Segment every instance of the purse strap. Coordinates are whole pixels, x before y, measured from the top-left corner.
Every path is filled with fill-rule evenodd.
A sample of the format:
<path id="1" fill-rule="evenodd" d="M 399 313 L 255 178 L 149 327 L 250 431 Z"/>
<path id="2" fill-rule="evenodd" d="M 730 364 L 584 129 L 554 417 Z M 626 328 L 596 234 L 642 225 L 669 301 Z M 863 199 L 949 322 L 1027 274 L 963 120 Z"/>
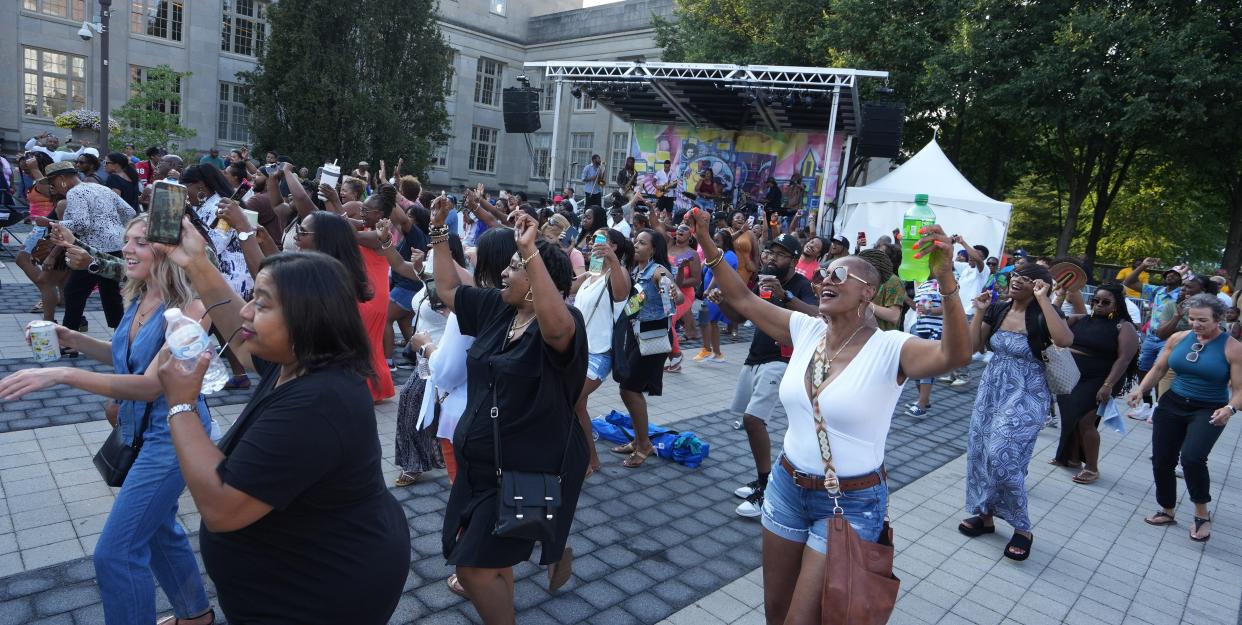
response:
<path id="1" fill-rule="evenodd" d="M 838 478 L 834 467 L 827 429 L 819 406 L 818 395 L 829 385 L 827 366 L 826 368 L 828 335 L 826 330 L 815 351 L 805 383 L 813 413 L 819 448 L 824 464 L 824 483 L 825 489 L 834 502 L 834 514 L 839 516 L 844 513 L 837 500 L 842 495 Z M 816 387 L 814 377 L 815 372 L 821 372 L 822 378 Z"/>
<path id="2" fill-rule="evenodd" d="M 151 413 L 153 409 L 153 403 L 148 402 L 146 405 L 139 429 L 135 432 L 132 444 L 131 445 L 136 451 L 141 449 L 143 442 L 143 436 L 149 424 Z"/>

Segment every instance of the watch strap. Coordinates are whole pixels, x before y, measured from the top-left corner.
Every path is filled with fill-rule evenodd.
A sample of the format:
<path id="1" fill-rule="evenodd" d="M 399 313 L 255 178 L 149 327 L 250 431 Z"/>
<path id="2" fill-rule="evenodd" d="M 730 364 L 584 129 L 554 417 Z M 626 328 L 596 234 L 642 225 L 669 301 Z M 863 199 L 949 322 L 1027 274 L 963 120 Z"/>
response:
<path id="1" fill-rule="evenodd" d="M 168 413 L 168 418 L 170 421 L 172 416 L 185 412 L 190 412 L 197 413 L 197 406 L 189 403 L 180 403 L 182 404 L 177 404 L 170 407 Z"/>
<path id="2" fill-rule="evenodd" d="M 246 241 L 250 239 L 256 235 L 256 232 L 252 230 L 244 232 L 239 231 L 237 236 L 239 241 Z"/>

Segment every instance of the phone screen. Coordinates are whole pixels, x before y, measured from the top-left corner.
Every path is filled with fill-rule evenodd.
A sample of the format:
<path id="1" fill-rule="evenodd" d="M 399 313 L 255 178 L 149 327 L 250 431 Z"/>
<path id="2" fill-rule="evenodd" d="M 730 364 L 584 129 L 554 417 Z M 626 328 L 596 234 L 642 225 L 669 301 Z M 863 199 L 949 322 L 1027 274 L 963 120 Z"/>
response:
<path id="1" fill-rule="evenodd" d="M 237 187 L 231 197 L 232 200 L 236 202 L 241 200 L 248 194 L 251 189 L 251 184 L 247 181 L 243 180 Z"/>
<path id="2" fill-rule="evenodd" d="M 153 183 L 153 187 L 147 236 L 148 241 L 170 244 L 176 244 L 180 242 L 181 226 L 181 221 L 184 214 L 187 198 L 186 187 L 177 183 L 163 180 Z"/>

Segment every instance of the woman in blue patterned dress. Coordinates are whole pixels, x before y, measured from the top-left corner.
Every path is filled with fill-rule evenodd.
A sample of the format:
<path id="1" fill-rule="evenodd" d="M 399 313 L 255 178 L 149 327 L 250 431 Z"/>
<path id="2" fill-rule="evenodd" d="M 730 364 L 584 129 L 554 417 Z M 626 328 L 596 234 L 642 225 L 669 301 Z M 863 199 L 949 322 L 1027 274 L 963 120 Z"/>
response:
<path id="1" fill-rule="evenodd" d="M 1050 344 L 1068 348 L 1074 339 L 1069 327 L 1048 298 L 1053 280 L 1047 268 L 1030 263 L 1015 271 L 1010 283 L 1010 300 L 992 303 L 991 294 L 985 291 L 974 300 L 977 312 L 970 327 L 977 351 L 991 348 L 994 353 L 981 379 L 968 435 L 966 509 L 973 516 L 964 520 L 958 528 L 961 533 L 972 537 L 995 532 L 993 517 L 999 517 L 1014 527 L 1014 534 L 1004 552 L 1005 557 L 1021 561 L 1029 556 L 1033 541 L 1025 479 L 1038 433 L 1042 428 L 1052 397 L 1046 381 L 1042 353 Z"/>

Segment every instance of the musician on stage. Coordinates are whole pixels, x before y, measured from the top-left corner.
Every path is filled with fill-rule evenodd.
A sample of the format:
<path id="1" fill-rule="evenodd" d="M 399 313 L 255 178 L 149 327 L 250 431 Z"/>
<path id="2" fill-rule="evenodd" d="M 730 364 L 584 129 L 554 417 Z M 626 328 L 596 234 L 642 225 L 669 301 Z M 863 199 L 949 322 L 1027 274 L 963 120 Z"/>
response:
<path id="1" fill-rule="evenodd" d="M 720 182 L 715 177 L 712 168 L 708 167 L 702 172 L 702 176 L 697 185 L 695 192 L 697 196 L 695 204 L 704 210 L 711 211 L 715 209 L 717 203 L 721 198 L 723 190 Z"/>
<path id="2" fill-rule="evenodd" d="M 781 213 L 783 219 L 797 219 L 799 213 L 803 208 L 806 191 L 802 178 L 795 172 L 786 186 L 784 190 L 784 207 Z"/>
<path id="3" fill-rule="evenodd" d="M 585 205 L 588 207 L 595 205 L 602 205 L 602 196 L 606 179 L 602 168 L 600 156 L 594 153 L 591 157 L 591 163 L 584 167 L 581 178 L 586 196 Z"/>
<path id="4" fill-rule="evenodd" d="M 626 158 L 623 168 L 619 170 L 616 176 L 616 183 L 619 190 L 627 197 L 637 183 L 637 175 L 635 169 L 635 158 L 631 156 Z"/>
<path id="5" fill-rule="evenodd" d="M 673 210 L 676 196 L 675 189 L 677 180 L 673 178 L 671 172 L 672 160 L 664 160 L 662 169 L 656 172 L 654 181 L 655 183 L 657 199 L 657 208 L 661 211 L 667 212 L 671 214 Z M 675 221 L 675 223 L 680 223 L 680 221 Z"/>

